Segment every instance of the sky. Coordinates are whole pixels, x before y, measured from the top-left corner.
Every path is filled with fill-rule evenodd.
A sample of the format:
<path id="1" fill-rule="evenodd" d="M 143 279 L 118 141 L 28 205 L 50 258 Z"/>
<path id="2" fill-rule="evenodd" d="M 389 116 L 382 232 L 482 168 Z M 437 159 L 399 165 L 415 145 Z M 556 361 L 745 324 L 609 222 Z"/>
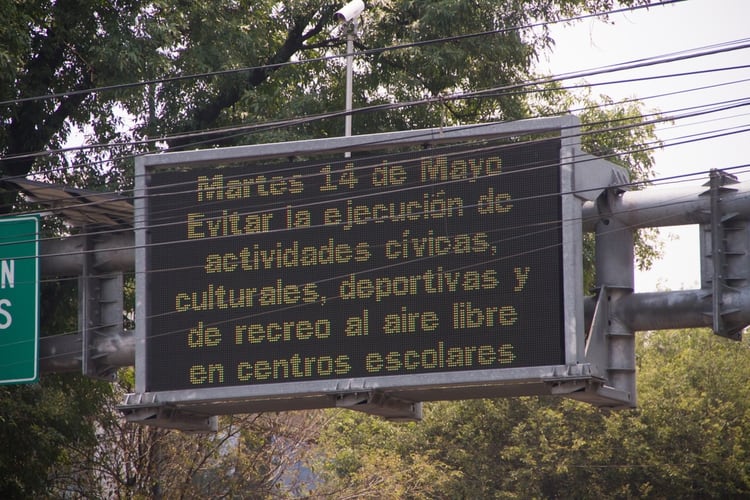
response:
<path id="1" fill-rule="evenodd" d="M 557 75 L 666 55 L 732 42 L 750 41 L 750 3 L 745 0 L 690 0 L 683 2 L 612 15 L 608 24 L 596 19 L 581 21 L 573 25 L 551 27 L 556 45 L 548 59 L 540 66 Z M 729 71 L 717 71 L 705 74 L 599 86 L 592 87 L 594 95 L 605 94 L 617 100 L 636 97 L 642 100 L 647 110 L 655 109 L 668 116 L 689 106 L 714 104 L 733 99 L 750 99 L 750 68 Z M 649 272 L 636 272 L 636 292 L 700 288 L 700 263 L 697 225 L 661 228 L 664 255 Z M 719 138 L 669 146 L 655 153 L 656 178 L 734 167 L 750 163 L 746 147 L 750 137 L 750 131 Z M 647 76 L 672 74 L 750 64 L 750 49 L 744 49 L 677 62 L 584 78 L 587 83 L 601 83 Z M 665 144 L 685 140 L 686 136 L 733 128 L 750 126 L 750 106 L 690 119 L 683 119 L 657 127 L 657 135 Z M 690 185 L 700 185 L 707 181 L 707 175 L 691 178 Z M 750 175 L 734 170 L 741 180 L 750 179 Z M 575 78 L 564 83 L 581 83 L 581 78 Z M 715 87 L 699 91 L 690 90 L 711 85 Z M 665 189 L 659 186 L 647 189 Z"/>

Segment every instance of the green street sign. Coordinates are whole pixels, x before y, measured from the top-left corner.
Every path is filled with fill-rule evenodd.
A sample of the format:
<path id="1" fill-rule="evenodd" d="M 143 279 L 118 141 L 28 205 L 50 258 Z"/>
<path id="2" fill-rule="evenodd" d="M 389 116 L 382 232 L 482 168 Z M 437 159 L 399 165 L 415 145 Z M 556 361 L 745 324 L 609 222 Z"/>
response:
<path id="1" fill-rule="evenodd" d="M 0 217 L 0 384 L 36 383 L 38 377 L 39 311 L 39 218 L 36 216 Z"/>

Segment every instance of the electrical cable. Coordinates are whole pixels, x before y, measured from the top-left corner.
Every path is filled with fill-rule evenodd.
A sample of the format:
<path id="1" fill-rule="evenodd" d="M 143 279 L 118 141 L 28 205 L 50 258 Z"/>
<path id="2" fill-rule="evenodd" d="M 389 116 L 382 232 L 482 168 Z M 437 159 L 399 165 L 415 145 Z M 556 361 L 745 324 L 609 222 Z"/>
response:
<path id="1" fill-rule="evenodd" d="M 97 144 L 31 153 L 26 153 L 6 156 L 5 159 L 35 158 L 54 154 L 91 149 L 110 148 L 114 146 L 135 146 L 175 140 L 182 140 L 194 137 L 204 137 L 208 135 L 221 135 L 221 137 L 205 140 L 210 143 L 216 140 L 225 140 L 246 135 L 250 132 L 266 131 L 296 125 L 345 116 L 346 112 L 339 111 L 261 124 L 245 125 L 203 130 L 120 143 Z M 539 80 L 529 83 L 522 83 L 465 93 L 427 98 L 406 102 L 382 104 L 364 107 L 351 111 L 355 115 L 421 105 L 431 105 L 437 102 L 453 100 L 468 100 L 479 96 L 486 97 L 509 95 L 515 93 L 526 94 L 536 92 L 545 92 L 545 89 L 533 89 L 523 90 L 524 87 L 538 85 Z M 601 82 L 590 84 L 584 83 L 561 87 L 561 90 L 602 85 L 607 85 L 676 77 L 691 76 L 698 74 L 749 68 L 750 65 L 737 66 L 718 68 L 671 74 Z M 653 96 L 641 97 L 638 101 L 646 101 L 650 99 L 678 93 L 716 87 L 711 85 Z M 593 69 L 567 74 L 576 76 L 600 74 L 600 69 Z M 543 80 L 550 83 L 562 81 L 570 78 L 565 75 L 557 75 Z M 180 145 L 182 149 L 199 145 L 202 141 Z M 740 80 L 716 85 L 728 85 L 742 83 L 748 80 Z M 706 54 L 700 51 L 697 56 L 694 53 L 691 57 L 701 57 Z M 222 135 L 231 132 L 231 135 Z M 113 160 L 101 160 L 105 162 Z M 162 151 L 175 149 L 171 148 Z"/>
<path id="2" fill-rule="evenodd" d="M 681 116 L 672 116 L 660 119 L 661 121 L 668 120 L 674 120 L 684 118 L 688 116 L 697 116 L 708 113 L 729 109 L 735 106 L 743 106 L 747 104 L 742 100 L 734 100 L 730 101 L 727 101 L 723 103 L 719 103 L 722 107 L 715 109 L 701 110 L 701 108 L 706 106 L 696 106 L 682 109 L 683 115 Z M 652 120 L 646 120 L 640 123 L 634 126 L 642 126 L 655 122 Z M 270 171 L 260 171 L 259 174 L 265 174 L 278 173 L 278 170 L 274 170 Z M 616 128 L 610 126 L 609 130 L 603 130 L 604 132 L 617 130 L 623 127 Z M 696 109 L 699 111 L 688 113 L 684 113 L 686 111 Z"/>
<path id="3" fill-rule="evenodd" d="M 0 106 L 12 105 L 30 101 L 56 99 L 103 92 L 121 90 L 137 87 L 153 85 L 185 80 L 201 79 L 253 71 L 278 69 L 287 66 L 292 66 L 343 58 L 347 55 L 333 55 L 315 58 L 249 67 L 185 75 L 100 87 L 89 89 L 57 93 L 0 101 Z M 561 24 L 598 17 L 607 17 L 613 14 L 625 13 L 653 7 L 679 3 L 686 0 L 663 0 L 655 4 L 651 4 L 620 8 L 605 12 L 585 14 L 569 18 L 548 22 L 540 22 L 518 27 L 503 28 L 476 33 L 466 34 L 401 44 L 394 46 L 365 50 L 357 53 L 361 55 L 374 55 L 387 52 L 429 45 L 447 43 L 476 38 L 548 26 L 552 24 Z"/>
<path id="4" fill-rule="evenodd" d="M 730 132 L 726 132 L 721 134 L 716 134 L 712 136 L 699 138 L 702 140 L 713 138 L 720 135 L 726 135 L 730 133 L 740 133 L 748 131 L 745 129 L 741 129 L 739 130 L 735 130 Z M 699 139 L 692 138 L 681 141 L 680 143 L 693 142 Z M 158 226 L 156 226 L 152 225 L 151 228 L 154 229 Z"/>
<path id="5" fill-rule="evenodd" d="M 742 165 L 741 167 L 743 168 L 747 168 L 749 166 L 747 165 Z M 60 353 L 59 356 L 64 356 L 67 354 L 63 353 Z M 669 203 L 679 203 L 679 201 L 673 201 Z M 178 333 L 176 332 L 168 332 L 171 333 Z M 67 353 L 70 354 L 74 354 L 72 353 Z"/>
<path id="6" fill-rule="evenodd" d="M 742 133 L 747 132 L 746 128 L 745 130 L 736 130 L 731 133 Z M 735 167 L 729 167 L 732 168 L 747 168 L 747 165 L 741 165 L 743 166 Z M 689 142 L 693 142 L 693 138 L 687 141 Z M 706 113 L 709 113 L 713 111 L 711 111 L 706 111 Z M 714 137 L 709 137 L 705 139 L 708 139 L 712 138 Z M 691 174 L 684 174 L 687 175 L 693 175 Z M 724 132 L 728 132 L 726 129 Z M 679 177 L 683 177 L 681 176 L 676 176 Z M 700 139 L 703 140 L 705 140 L 704 139 Z"/>

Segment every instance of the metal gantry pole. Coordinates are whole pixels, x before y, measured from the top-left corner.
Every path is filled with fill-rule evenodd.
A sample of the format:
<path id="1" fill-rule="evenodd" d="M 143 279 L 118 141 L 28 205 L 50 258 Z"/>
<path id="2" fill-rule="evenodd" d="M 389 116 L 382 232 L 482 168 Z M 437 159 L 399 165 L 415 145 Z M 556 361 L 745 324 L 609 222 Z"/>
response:
<path id="1" fill-rule="evenodd" d="M 607 294 L 600 299 L 606 301 L 608 311 L 616 308 L 618 303 L 632 295 L 634 288 L 634 229 L 611 214 L 600 218 L 595 227 L 596 242 L 595 259 L 596 284 L 600 294 Z M 635 352 L 635 332 L 613 315 L 609 314 L 602 333 L 605 337 L 608 384 L 625 395 L 630 406 L 636 406 Z M 602 193 L 600 205 L 607 210 L 618 201 L 623 194 L 611 189 Z"/>
<path id="2" fill-rule="evenodd" d="M 346 66 L 345 111 L 345 137 L 351 137 L 352 133 L 353 85 L 353 73 L 354 41 L 357 25 L 356 19 L 347 23 L 344 28 L 347 30 L 346 39 Z M 345 158 L 351 158 L 351 151 L 345 151 Z"/>

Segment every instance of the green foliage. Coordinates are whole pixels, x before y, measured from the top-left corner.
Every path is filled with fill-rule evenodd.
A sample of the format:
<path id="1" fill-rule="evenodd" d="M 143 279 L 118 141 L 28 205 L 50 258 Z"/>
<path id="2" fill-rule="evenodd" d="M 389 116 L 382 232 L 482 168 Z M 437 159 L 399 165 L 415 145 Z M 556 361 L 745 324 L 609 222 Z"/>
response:
<path id="1" fill-rule="evenodd" d="M 655 123 L 661 118 L 659 114 L 644 108 L 641 102 L 630 99 L 617 102 L 606 96 L 601 95 L 595 100 L 589 93 L 577 94 L 561 92 L 556 84 L 547 85 L 547 91 L 533 100 L 533 108 L 540 114 L 559 114 L 568 109 L 577 109 L 582 125 L 581 146 L 583 150 L 627 169 L 632 185 L 618 187 L 624 190 L 641 189 L 654 174 L 654 164 L 653 151 L 663 146 L 656 136 Z M 661 255 L 662 244 L 658 241 L 659 231 L 656 227 L 636 230 L 634 238 L 636 265 L 641 270 L 648 270 Z M 585 234 L 583 247 L 584 269 L 584 290 L 593 290 L 596 284 L 595 267 L 595 242 L 593 234 Z"/>
<path id="2" fill-rule="evenodd" d="M 85 126 L 91 142 L 122 141 L 210 129 L 227 125 L 262 123 L 343 109 L 343 61 L 337 58 L 280 67 L 291 60 L 325 58 L 344 51 L 343 33 L 332 17 L 340 2 L 327 0 L 261 1 L 217 1 L 211 2 L 66 0 L 53 2 L 17 2 L 2 6 L 5 28 L 0 37 L 0 99 L 11 100 L 77 91 L 64 97 L 28 100 L 0 107 L 0 153 L 9 157 L 59 147 L 76 126 Z M 529 80 L 534 60 L 553 43 L 544 24 L 585 12 L 612 8 L 613 0 L 513 1 L 509 2 L 448 0 L 435 1 L 387 0 L 370 3 L 362 19 L 358 50 L 416 43 L 412 46 L 357 58 L 354 107 L 387 102 L 398 102 L 476 90 L 499 89 Z M 418 106 L 367 114 L 355 121 L 355 133 L 524 117 L 530 116 L 525 95 L 500 90 L 472 100 L 444 100 L 432 107 Z M 199 147 L 269 140 L 269 135 L 192 135 L 168 140 L 171 146 L 193 145 Z M 273 132 L 276 139 L 340 135 L 341 117 Z M 63 161 L 25 156 L 0 161 L 0 170 L 7 175 L 26 175 L 36 160 L 36 169 L 71 167 Z M 167 79 L 161 83 L 120 87 L 91 94 L 79 91 L 89 88 Z M 496 33 L 435 44 L 422 43 L 446 37 L 485 32 Z M 97 154 L 106 165 L 126 150 Z M 130 152 L 143 151 L 143 144 L 131 144 Z M 128 112 L 128 126 L 123 127 L 122 111 Z M 647 0 L 628 0 L 622 4 L 641 4 Z M 249 68 L 233 74 L 225 71 L 237 68 Z"/>
<path id="3" fill-rule="evenodd" d="M 382 491 L 376 492 L 371 488 L 376 479 L 386 486 L 391 473 L 398 470 L 400 491 L 389 498 L 521 498 L 738 498 L 750 495 L 750 421 L 748 417 L 750 409 L 750 350 L 747 342 L 733 343 L 703 330 L 648 332 L 639 337 L 639 409 L 608 413 L 570 400 L 547 398 L 525 398 L 434 403 L 426 407 L 424 423 L 404 426 L 386 423 L 364 416 L 341 415 L 321 436 L 327 481 L 349 495 L 364 498 L 383 498 Z M 438 471 L 439 480 L 422 483 L 421 461 Z"/>
<path id="4" fill-rule="evenodd" d="M 662 450 L 659 466 L 663 469 L 663 477 L 653 479 L 651 484 L 665 491 L 672 489 L 676 496 L 725 498 L 747 495 L 750 488 L 748 453 L 750 442 L 750 429 L 747 418 L 750 413 L 750 388 L 745 382 L 750 379 L 750 346 L 746 340 L 739 343 L 720 338 L 706 331 L 693 331 L 683 332 L 669 331 L 644 334 L 639 340 L 643 349 L 652 356 L 640 358 L 639 368 L 643 375 L 639 389 L 642 396 L 650 402 L 669 400 L 671 404 L 652 404 L 643 408 L 641 418 L 651 431 L 650 437 L 656 448 Z"/>
<path id="5" fill-rule="evenodd" d="M 50 480 L 48 472 L 53 465 L 69 463 L 71 459 L 70 446 L 91 446 L 97 441 L 92 423 L 100 414 L 103 401 L 112 393 L 109 384 L 90 380 L 82 376 L 44 376 L 38 385 L 0 387 L 0 442 L 4 443 L 0 449 L 0 498 L 32 498 L 48 491 Z"/>
<path id="6" fill-rule="evenodd" d="M 337 411 L 330 413 L 335 417 L 320 435 L 320 449 L 323 453 L 314 461 L 311 468 L 320 480 L 312 496 L 334 498 L 440 498 L 451 483 L 460 479 L 461 474 L 447 466 L 435 455 L 422 449 L 418 444 L 421 436 L 422 424 L 412 424 L 397 426 L 358 413 Z"/>
<path id="7" fill-rule="evenodd" d="M 640 102 L 626 101 L 616 103 L 607 96 L 601 96 L 595 101 L 588 96 L 583 101 L 585 105 L 580 115 L 583 125 L 582 147 L 589 153 L 627 168 L 633 181 L 647 181 L 653 174 L 653 160 L 652 151 L 661 147 L 661 142 L 655 139 L 655 120 L 659 115 L 649 115 Z"/>

